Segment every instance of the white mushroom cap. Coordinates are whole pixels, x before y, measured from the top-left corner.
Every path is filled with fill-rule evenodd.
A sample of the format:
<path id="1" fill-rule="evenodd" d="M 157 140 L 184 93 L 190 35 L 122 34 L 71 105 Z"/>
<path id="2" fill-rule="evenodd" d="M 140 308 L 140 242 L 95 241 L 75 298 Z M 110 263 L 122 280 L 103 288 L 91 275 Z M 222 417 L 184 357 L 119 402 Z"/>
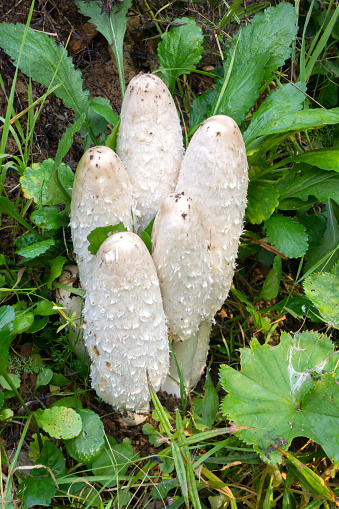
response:
<path id="1" fill-rule="evenodd" d="M 191 140 L 183 160 L 176 189 L 177 193 L 183 192 L 192 199 L 198 211 L 205 235 L 210 244 L 211 262 L 211 275 L 213 280 L 205 314 L 212 318 L 223 303 L 227 296 L 232 281 L 239 240 L 242 231 L 248 182 L 248 167 L 245 147 L 241 133 L 235 121 L 228 116 L 218 115 L 210 118 L 203 122 Z"/>
<path id="2" fill-rule="evenodd" d="M 113 234 L 102 244 L 95 258 L 93 269 L 94 276 L 88 285 L 84 312 L 85 318 L 85 342 L 92 361 L 91 374 L 93 386 L 100 397 L 117 409 L 138 411 L 144 409 L 150 399 L 146 375 L 147 370 L 154 390 L 158 390 L 168 371 L 169 359 L 168 337 L 159 284 L 152 259 L 145 245 L 137 235 L 127 232 Z"/>
<path id="3" fill-rule="evenodd" d="M 173 193 L 163 201 L 154 222 L 152 234 L 153 251 L 152 256 L 157 270 L 164 307 L 170 332 L 182 340 L 190 338 L 197 330 L 202 320 L 205 306 L 211 283 L 210 273 L 208 243 L 206 239 L 195 207 L 191 199 L 181 194 Z"/>
<path id="4" fill-rule="evenodd" d="M 164 83 L 157 76 L 149 74 L 140 74 L 131 80 L 125 94 L 121 112 L 121 122 L 118 135 L 117 146 L 117 152 L 125 166 L 132 185 L 133 195 L 137 202 L 136 211 L 139 232 L 146 228 L 156 214 L 163 199 L 169 194 L 174 191 L 183 154 L 183 145 L 182 132 L 178 115 L 172 96 Z"/>
<path id="5" fill-rule="evenodd" d="M 86 236 L 97 227 L 109 226 L 122 222 L 128 230 L 132 230 L 133 226 L 132 213 L 132 203 L 131 186 L 126 171 L 120 159 L 110 148 L 103 146 L 96 146 L 87 150 L 79 162 L 75 176 L 72 195 L 71 210 L 71 225 L 74 250 L 77 256 L 82 288 L 87 289 L 87 282 L 92 270 L 91 265 L 94 257 L 88 250 L 89 243 Z"/>
<path id="6" fill-rule="evenodd" d="M 71 289 L 76 287 L 78 277 L 79 273 L 77 265 L 66 265 L 63 269 L 58 281 L 60 283 L 70 287 L 70 292 L 61 288 L 56 288 L 56 301 L 63 309 L 66 316 L 71 317 L 75 311 L 74 324 L 72 324 L 72 343 L 76 353 L 85 360 L 88 358 L 83 339 L 83 333 L 82 328 L 79 328 L 75 325 L 82 326 L 82 314 L 83 300 L 81 296 L 72 293 Z"/>

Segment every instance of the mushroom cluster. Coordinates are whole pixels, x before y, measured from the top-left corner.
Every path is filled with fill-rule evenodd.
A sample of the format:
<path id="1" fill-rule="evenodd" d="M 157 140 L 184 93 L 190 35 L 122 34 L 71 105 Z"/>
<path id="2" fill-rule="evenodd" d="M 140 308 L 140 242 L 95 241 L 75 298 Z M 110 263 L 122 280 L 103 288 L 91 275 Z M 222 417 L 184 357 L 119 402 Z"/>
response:
<path id="1" fill-rule="evenodd" d="M 161 388 L 169 393 L 179 395 L 177 369 L 169 353 L 169 337 L 187 388 L 196 385 L 206 364 L 211 326 L 215 314 L 222 305 L 230 288 L 244 215 L 248 180 L 246 152 L 241 133 L 236 123 L 229 117 L 218 115 L 204 121 L 192 138 L 184 156 L 182 131 L 174 102 L 165 84 L 155 75 L 137 75 L 129 84 L 122 107 L 116 154 L 110 148 L 101 146 L 90 148 L 81 159 L 75 175 L 71 209 L 71 225 L 74 248 L 78 263 L 81 285 L 87 291 L 83 313 L 84 340 L 91 362 L 92 384 L 100 397 L 118 410 L 143 411 L 149 403 L 148 376 L 155 390 Z M 114 233 L 103 242 L 96 255 L 90 254 L 88 236 L 97 227 L 115 225 L 122 222 L 128 231 Z M 155 216 L 152 234 L 152 256 L 136 232 L 141 233 Z"/>

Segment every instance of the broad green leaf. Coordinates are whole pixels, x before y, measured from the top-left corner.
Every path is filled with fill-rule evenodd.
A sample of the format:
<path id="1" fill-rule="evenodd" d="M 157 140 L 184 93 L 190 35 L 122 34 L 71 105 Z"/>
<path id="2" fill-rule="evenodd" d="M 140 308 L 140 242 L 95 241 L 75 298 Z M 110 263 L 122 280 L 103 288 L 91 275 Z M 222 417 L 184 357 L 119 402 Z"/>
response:
<path id="1" fill-rule="evenodd" d="M 259 224 L 269 218 L 273 213 L 279 203 L 279 191 L 271 184 L 263 183 L 256 181 L 250 184 L 248 190 L 246 214 L 247 219 L 253 224 Z"/>
<path id="2" fill-rule="evenodd" d="M 81 400 L 77 397 L 73 396 L 65 396 L 58 400 L 52 404 L 52 407 L 59 406 L 57 407 L 63 406 L 69 408 L 75 408 L 82 409 L 83 407 Z"/>
<path id="3" fill-rule="evenodd" d="M 101 227 L 95 228 L 87 237 L 89 244 L 88 250 L 89 250 L 91 254 L 96 255 L 102 243 L 112 234 L 116 232 L 122 232 L 127 231 L 127 229 L 122 222 L 121 222 L 116 225 Z"/>
<path id="4" fill-rule="evenodd" d="M 45 316 L 49 316 L 53 314 L 58 314 L 58 310 L 54 309 L 54 304 L 52 301 L 44 300 L 39 300 L 37 304 L 33 310 L 33 313 L 36 315 Z"/>
<path id="5" fill-rule="evenodd" d="M 281 161 L 281 167 L 292 162 L 299 163 L 304 163 L 315 166 L 322 169 L 327 170 L 333 170 L 339 172 L 339 147 L 331 147 L 329 148 L 320 149 L 314 150 L 310 150 L 304 153 L 294 156 L 292 156 Z"/>
<path id="6" fill-rule="evenodd" d="M 56 96 L 63 100 L 64 104 L 75 111 L 79 116 L 82 113 L 87 113 L 88 105 L 88 96 L 82 89 L 83 83 L 80 71 L 74 69 L 72 58 L 68 57 L 63 47 L 57 44 L 53 39 L 43 32 L 34 30 L 29 28 L 20 61 L 19 69 L 25 74 L 46 87 L 53 85 L 61 84 L 55 92 Z M 5 23 L 0 24 L 0 45 L 4 50 L 17 63 L 23 36 L 25 29 L 25 25 L 17 23 L 16 25 Z"/>
<path id="7" fill-rule="evenodd" d="M 337 431 L 339 424 L 339 387 L 332 373 L 322 373 L 334 369 L 339 356 L 334 354 L 334 346 L 328 337 L 314 332 L 305 332 L 293 336 L 283 333 L 279 345 L 273 347 L 269 345 L 260 345 L 256 339 L 252 341 L 250 349 L 246 348 L 241 350 L 241 373 L 228 366 L 222 366 L 220 375 L 223 388 L 229 393 L 224 399 L 221 410 L 238 426 L 250 426 L 254 428 L 238 431 L 238 436 L 248 444 L 253 444 L 255 448 L 266 461 L 275 462 L 281 460 L 280 456 L 270 444 L 275 443 L 286 450 L 294 437 L 301 436 L 307 437 L 321 445 L 328 456 L 335 464 L 339 464 L 339 448 Z"/>
<path id="8" fill-rule="evenodd" d="M 158 56 L 162 73 L 161 77 L 167 84 L 173 94 L 173 91 L 176 78 L 183 74 L 188 74 L 195 70 L 196 66 L 201 58 L 203 50 L 203 35 L 201 27 L 192 19 L 185 18 L 177 19 L 173 21 L 181 26 L 172 26 L 168 32 L 164 32 L 161 37 L 161 41 L 158 45 Z"/>
<path id="9" fill-rule="evenodd" d="M 28 233 L 24 234 L 15 241 L 15 246 L 19 249 L 29 246 L 38 242 L 41 240 L 41 237 L 37 236 L 36 232 L 34 233 Z"/>
<path id="10" fill-rule="evenodd" d="M 265 136 L 273 134 L 282 133 L 290 131 L 297 131 L 319 127 L 329 124 L 335 124 L 339 122 L 339 108 L 326 109 L 324 108 L 317 108 L 315 109 L 303 110 L 297 113 L 293 113 L 281 116 L 274 121 L 269 122 L 261 127 L 261 136 Z"/>
<path id="11" fill-rule="evenodd" d="M 259 54 L 254 56 L 245 64 L 234 68 L 231 73 L 229 81 L 222 96 L 217 99 L 219 106 L 214 110 L 214 114 L 222 114 L 230 116 L 239 124 L 243 121 L 249 111 L 259 96 L 258 91 L 264 79 L 265 71 L 265 65 L 269 57 L 268 54 Z M 222 92 L 222 84 L 220 81 L 216 87 L 220 95 Z M 228 72 L 225 68 L 225 80 Z"/>
<path id="12" fill-rule="evenodd" d="M 65 458 L 62 452 L 55 444 L 48 440 L 44 443 L 42 451 L 37 463 L 47 466 L 51 469 L 55 476 L 62 476 L 65 474 L 66 470 Z"/>
<path id="13" fill-rule="evenodd" d="M 47 238 L 47 239 L 31 245 L 18 250 L 16 252 L 17 255 L 24 257 L 28 260 L 33 259 L 45 253 L 54 245 L 55 245 L 55 240 L 52 238 Z"/>
<path id="14" fill-rule="evenodd" d="M 97 459 L 100 455 L 105 444 L 103 423 L 98 415 L 94 412 L 90 410 L 86 410 L 78 409 L 77 412 L 81 418 L 82 422 L 82 429 L 80 433 L 77 437 L 70 440 L 65 441 L 67 452 L 78 462 L 87 464 Z"/>
<path id="15" fill-rule="evenodd" d="M 326 230 L 326 218 L 323 214 L 313 213 L 315 214 L 302 213 L 297 215 L 298 222 L 304 225 L 308 236 L 308 242 L 310 248 L 318 245 L 322 239 Z"/>
<path id="16" fill-rule="evenodd" d="M 331 199 L 326 206 L 327 218 L 326 230 L 323 238 L 319 244 L 311 248 L 307 253 L 307 262 L 304 268 L 304 273 L 313 268 L 318 272 L 322 271 L 330 272 L 339 259 L 339 225 L 334 212 Z M 336 249 L 336 250 L 329 260 L 329 257 L 319 265 L 317 265 L 323 258 Z"/>
<path id="17" fill-rule="evenodd" d="M 67 260 L 67 258 L 63 256 L 58 256 L 58 257 L 50 261 L 49 260 L 50 266 L 50 275 L 48 279 L 48 284 L 50 288 L 51 284 L 51 283 L 61 275 L 62 271 L 64 265 Z"/>
<path id="18" fill-rule="evenodd" d="M 112 441 L 112 437 L 108 436 L 108 444 L 106 443 L 105 447 L 98 459 L 94 461 L 91 468 L 94 476 L 105 477 L 102 483 L 103 484 L 108 487 L 113 487 L 117 485 L 119 479 L 126 474 L 127 471 L 132 462 L 134 454 L 131 444 L 125 443 L 116 444 L 115 438 Z M 110 479 L 108 482 L 107 478 Z"/>
<path id="19" fill-rule="evenodd" d="M 126 29 L 127 19 L 127 12 L 132 4 L 132 0 L 122 0 L 118 3 L 114 5 L 110 5 L 110 13 L 104 11 L 98 2 L 90 2 L 77 0 L 76 3 L 81 14 L 90 18 L 89 21 L 94 24 L 95 24 L 99 32 L 104 35 L 104 36 L 113 49 L 116 58 L 122 95 L 124 97 L 125 87 L 123 55 L 123 42 Z"/>
<path id="20" fill-rule="evenodd" d="M 11 340 L 11 332 L 13 328 L 13 324 L 15 317 L 15 310 L 10 306 L 6 305 L 1 307 L 0 308 L 0 372 L 2 373 L 6 372 L 7 368 L 9 353 L 9 347 Z"/>
<path id="21" fill-rule="evenodd" d="M 206 378 L 205 389 L 205 393 L 203 398 L 201 400 L 198 396 L 194 401 L 193 405 L 194 417 L 194 423 L 196 428 L 203 431 L 206 429 L 211 429 L 214 422 L 218 413 L 219 403 L 219 399 L 215 388 L 211 379 L 209 373 Z"/>
<path id="22" fill-rule="evenodd" d="M 297 258 L 303 256 L 306 252 L 308 248 L 307 234 L 303 225 L 289 217 L 276 213 L 269 218 L 265 223 L 266 232 L 270 239 L 271 244 L 275 246 L 279 252 L 290 258 Z"/>
<path id="23" fill-rule="evenodd" d="M 319 311 L 325 322 L 334 327 L 339 328 L 339 277 L 332 274 L 322 273 L 312 275 L 307 278 L 304 283 L 304 290 L 307 296 Z"/>
<path id="24" fill-rule="evenodd" d="M 52 370 L 48 368 L 44 368 L 37 376 L 36 389 L 41 386 L 48 385 L 51 380 L 53 376 L 53 372 Z"/>
<path id="25" fill-rule="evenodd" d="M 305 165 L 295 165 L 293 169 L 286 173 L 286 177 L 277 184 L 280 194 L 280 201 L 282 202 L 290 198 L 298 198 L 306 202 L 308 198 L 314 196 L 319 201 L 326 204 L 330 198 L 331 198 L 339 203 L 339 176 L 337 172 L 328 171 L 324 171 L 318 168 Z"/>
<path id="26" fill-rule="evenodd" d="M 73 142 L 73 137 L 75 133 L 79 131 L 85 119 L 85 113 L 82 113 L 78 119 L 70 126 L 66 130 L 63 134 L 58 144 L 57 152 L 54 159 L 53 172 L 57 168 L 62 164 L 62 160 L 68 152 Z"/>
<path id="27" fill-rule="evenodd" d="M 51 437 L 56 438 L 70 439 L 76 437 L 81 432 L 82 426 L 82 421 L 80 415 L 72 409 L 64 407 L 54 407 L 49 409 L 43 410 L 39 409 L 34 414 L 39 424 Z"/>
<path id="28" fill-rule="evenodd" d="M 11 334 L 13 335 L 20 334 L 28 330 L 32 325 L 34 321 L 34 314 L 31 312 L 24 312 L 20 311 L 18 314 L 16 313 L 15 319 L 13 323 L 13 328 Z"/>
<path id="29" fill-rule="evenodd" d="M 20 180 L 24 195 L 28 199 L 33 199 L 35 203 L 43 205 L 56 205 L 65 203 L 67 204 L 70 200 L 74 177 L 73 171 L 62 162 L 55 170 L 53 159 L 48 159 L 40 163 L 33 163 L 31 167 L 27 168 Z"/>
<path id="30" fill-rule="evenodd" d="M 16 374 L 12 373 L 7 373 L 8 378 L 9 378 L 14 386 L 14 387 L 18 389 L 20 387 L 21 383 L 20 377 Z M 3 376 L 0 376 L 0 383 L 2 387 L 6 390 L 12 391 L 12 386 L 7 382 Z"/>
<path id="31" fill-rule="evenodd" d="M 33 471 L 29 477 L 19 484 L 18 491 L 18 495 L 21 496 L 26 508 L 44 506 L 51 507 L 52 498 L 55 496 L 56 490 L 56 486 L 51 476 L 47 470 L 41 468 Z"/>
<path id="32" fill-rule="evenodd" d="M 246 26 L 241 28 L 241 36 L 236 51 L 236 55 L 234 61 L 234 68 L 245 65 L 259 54 L 267 54 L 269 58 L 265 65 L 265 71 L 264 80 L 269 79 L 273 72 L 282 66 L 291 53 L 291 44 L 295 39 L 297 32 L 297 16 L 293 6 L 288 3 L 281 3 L 274 7 L 269 7 L 262 13 L 256 14 L 252 20 Z M 234 37 L 232 47 L 227 57 L 227 64 L 229 65 L 231 60 L 232 54 L 235 50 L 237 39 L 239 37 L 239 33 Z"/>
<path id="33" fill-rule="evenodd" d="M 55 230 L 61 228 L 61 223 L 59 214 L 58 209 L 54 206 L 45 206 L 35 210 L 31 215 L 30 220 L 36 225 L 40 228 L 47 230 Z"/>
<path id="34" fill-rule="evenodd" d="M 278 254 L 274 259 L 273 266 L 266 278 L 264 283 L 262 289 L 259 294 L 258 297 L 266 300 L 270 300 L 276 298 L 279 292 L 280 283 L 282 274 L 282 263 L 281 258 Z"/>
<path id="35" fill-rule="evenodd" d="M 33 334 L 45 328 L 49 320 L 49 318 L 48 316 L 40 317 L 35 316 L 34 319 L 34 321 L 30 328 L 26 331 L 28 332 L 26 333 Z"/>
<path id="36" fill-rule="evenodd" d="M 262 130 L 267 123 L 271 123 L 288 113 L 294 113 L 298 111 L 302 108 L 302 104 L 305 98 L 306 85 L 302 83 L 296 83 L 296 85 L 288 84 L 284 85 L 279 89 L 272 92 L 260 106 L 258 110 L 254 113 L 250 124 L 243 137 L 247 144 L 257 137 L 262 135 Z"/>
<path id="37" fill-rule="evenodd" d="M 4 394 L 1 390 L 0 393 L 0 407 L 1 409 L 4 403 Z M 1 412 L 0 416 L 0 420 L 6 420 L 7 416 L 6 415 L 6 408 L 5 410 Z M 8 409 L 7 412 L 12 412 L 12 414 L 9 414 L 8 417 L 12 417 L 14 415 L 12 411 Z"/>
<path id="38" fill-rule="evenodd" d="M 30 443 L 29 458 L 30 458 L 32 462 L 36 462 L 41 453 L 39 446 L 39 442 L 36 434 L 33 434 L 32 437 L 33 441 L 31 442 Z M 43 444 L 47 441 L 49 441 L 49 437 L 42 435 L 40 435 L 42 443 Z"/>

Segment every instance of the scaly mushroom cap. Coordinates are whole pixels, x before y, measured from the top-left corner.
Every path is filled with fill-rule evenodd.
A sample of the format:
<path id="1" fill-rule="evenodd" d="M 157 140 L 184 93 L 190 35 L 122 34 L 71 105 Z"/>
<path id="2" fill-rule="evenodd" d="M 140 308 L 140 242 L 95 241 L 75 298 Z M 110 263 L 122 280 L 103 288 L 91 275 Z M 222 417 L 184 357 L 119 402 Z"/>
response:
<path id="1" fill-rule="evenodd" d="M 203 122 L 191 140 L 183 160 L 179 175 L 176 192 L 183 192 L 192 199 L 197 209 L 206 237 L 210 244 L 212 285 L 205 312 L 206 316 L 212 318 L 223 303 L 227 296 L 233 276 L 239 240 L 242 230 L 248 182 L 248 167 L 245 147 L 241 133 L 235 121 L 228 116 L 218 115 L 210 118 Z"/>
<path id="2" fill-rule="evenodd" d="M 146 228 L 156 214 L 163 199 L 169 194 L 174 191 L 183 154 L 183 147 L 182 132 L 179 119 L 173 99 L 165 84 L 157 76 L 149 74 L 135 76 L 129 84 L 125 94 L 121 112 L 121 121 L 117 143 L 117 152 L 125 166 L 132 185 L 133 195 L 137 202 L 136 211 L 138 228 L 139 232 Z"/>
<path id="3" fill-rule="evenodd" d="M 195 207 L 191 199 L 181 194 L 173 193 L 163 201 L 154 222 L 152 234 L 153 251 L 152 256 L 157 271 L 166 315 L 170 332 L 182 340 L 186 340 L 196 332 L 202 320 L 211 281 L 210 273 L 208 243 L 206 239 Z"/>
<path id="4" fill-rule="evenodd" d="M 76 325 L 82 326 L 82 314 L 83 300 L 81 296 L 72 293 L 72 288 L 78 288 L 77 282 L 79 274 L 78 267 L 75 265 L 66 265 L 63 269 L 58 281 L 60 283 L 70 287 L 70 292 L 61 288 L 56 288 L 56 302 L 63 308 L 63 312 L 70 318 L 75 313 L 74 319 L 75 323 L 72 326 L 72 344 L 77 354 L 85 360 L 88 360 L 88 356 L 84 345 L 82 328 L 78 328 Z"/>
<path id="5" fill-rule="evenodd" d="M 145 245 L 137 235 L 127 232 L 113 234 L 102 244 L 95 258 L 93 266 L 93 276 L 87 289 L 84 313 L 85 319 L 85 342 L 92 361 L 91 372 L 92 384 L 99 396 L 118 410 L 129 410 L 138 411 L 144 409 L 150 399 L 146 375 L 147 370 L 154 389 L 158 390 L 168 371 L 169 359 L 168 337 L 159 284 L 153 261 Z"/>
<path id="6" fill-rule="evenodd" d="M 92 271 L 91 267 L 94 257 L 88 250 L 89 243 L 87 237 L 91 231 L 98 227 L 108 226 L 123 222 L 128 230 L 132 230 L 133 224 L 131 211 L 133 206 L 131 191 L 131 186 L 125 169 L 119 157 L 110 148 L 103 146 L 95 146 L 85 152 L 78 165 L 75 176 L 73 187 L 71 207 L 71 225 L 74 250 L 77 256 L 82 288 L 87 289 L 89 277 Z"/>

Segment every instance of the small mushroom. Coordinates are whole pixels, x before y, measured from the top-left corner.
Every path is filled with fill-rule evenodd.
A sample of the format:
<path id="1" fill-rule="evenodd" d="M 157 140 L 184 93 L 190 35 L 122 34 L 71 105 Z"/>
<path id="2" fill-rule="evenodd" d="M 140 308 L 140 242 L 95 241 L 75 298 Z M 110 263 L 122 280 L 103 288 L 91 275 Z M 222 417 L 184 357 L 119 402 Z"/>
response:
<path id="1" fill-rule="evenodd" d="M 92 362 L 91 369 L 92 384 L 99 396 L 118 410 L 130 410 L 141 413 L 147 407 L 150 397 L 147 380 L 147 371 L 154 389 L 158 391 L 168 372 L 169 356 L 168 335 L 158 279 L 152 258 L 142 240 L 133 232 L 114 233 L 102 244 L 95 258 L 92 268 L 94 276 L 87 288 L 84 315 L 85 342 Z"/>
<path id="2" fill-rule="evenodd" d="M 150 74 L 140 74 L 131 80 L 125 94 L 121 112 L 121 122 L 118 135 L 117 146 L 117 152 L 125 166 L 132 186 L 133 196 L 137 202 L 136 209 L 136 220 L 139 232 L 145 229 L 157 213 L 161 203 L 166 196 L 174 191 L 183 154 L 183 145 L 182 132 L 178 115 L 172 96 L 164 83 L 157 76 Z"/>
<path id="3" fill-rule="evenodd" d="M 83 340 L 82 321 L 82 315 L 83 301 L 82 297 L 72 292 L 72 288 L 78 288 L 79 274 L 77 265 L 66 265 L 63 269 L 58 281 L 60 283 L 69 287 L 70 291 L 60 288 L 56 288 L 56 301 L 61 307 L 66 316 L 73 317 L 74 312 L 75 314 L 72 325 L 72 344 L 75 351 L 84 361 L 88 361 L 88 357 Z"/>

